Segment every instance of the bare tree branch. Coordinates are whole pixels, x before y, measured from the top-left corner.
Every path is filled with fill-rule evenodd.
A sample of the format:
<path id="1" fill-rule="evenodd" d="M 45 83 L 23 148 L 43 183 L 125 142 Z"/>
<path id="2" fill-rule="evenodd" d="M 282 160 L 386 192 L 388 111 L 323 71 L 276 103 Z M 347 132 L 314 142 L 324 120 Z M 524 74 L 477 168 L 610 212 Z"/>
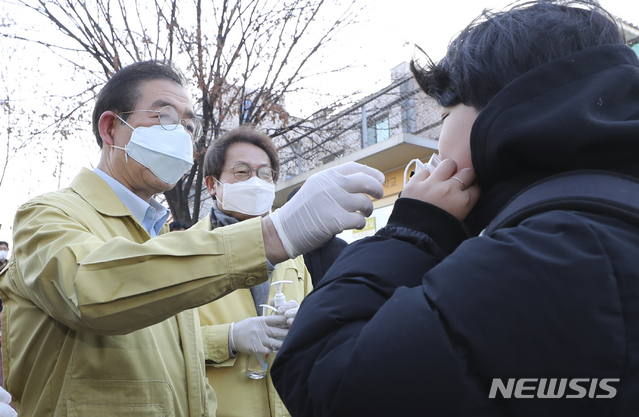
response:
<path id="1" fill-rule="evenodd" d="M 174 217 L 192 222 L 200 217 L 200 196 L 204 181 L 203 162 L 207 146 L 225 131 L 245 122 L 270 132 L 286 144 L 296 143 L 285 135 L 306 128 L 303 121 L 290 122 L 291 117 L 283 106 L 285 94 L 297 90 L 296 85 L 309 76 L 302 73 L 321 49 L 331 41 L 339 29 L 353 21 L 353 0 L 345 0 L 347 5 L 341 6 L 322 0 L 204 0 L 183 1 L 173 0 L 16 0 L 22 7 L 37 14 L 64 36 L 65 42 L 44 37 L 35 30 L 29 33 L 0 32 L 7 40 L 43 46 L 95 80 L 77 95 L 75 102 L 67 101 L 66 110 L 57 113 L 55 120 L 31 133 L 36 136 L 55 126 L 63 137 L 69 131 L 62 123 L 87 110 L 85 104 L 93 98 L 94 89 L 124 66 L 136 61 L 154 59 L 169 61 L 185 69 L 193 81 L 192 88 L 197 90 L 196 112 L 202 116 L 204 133 L 196 142 L 193 169 L 170 191 L 165 193 L 166 201 Z M 81 65 L 82 58 L 92 65 Z"/>

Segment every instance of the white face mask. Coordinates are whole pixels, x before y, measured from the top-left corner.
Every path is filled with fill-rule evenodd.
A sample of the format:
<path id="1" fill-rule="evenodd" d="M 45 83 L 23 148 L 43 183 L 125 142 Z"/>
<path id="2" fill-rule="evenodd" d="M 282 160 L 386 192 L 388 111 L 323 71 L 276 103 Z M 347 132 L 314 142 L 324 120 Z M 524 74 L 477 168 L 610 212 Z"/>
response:
<path id="1" fill-rule="evenodd" d="M 175 130 L 167 130 L 159 125 L 133 128 L 126 121 L 119 119 L 133 129 L 130 141 L 125 148 L 114 146 L 111 147 L 124 150 L 126 154 L 150 170 L 154 175 L 167 184 L 174 184 L 193 166 L 193 146 L 190 136 L 181 124 L 176 125 Z"/>
<path id="2" fill-rule="evenodd" d="M 4 261 L 5 260 L 7 259 L 8 255 L 8 251 L 2 250 L 0 250 L 0 260 Z"/>
<path id="3" fill-rule="evenodd" d="M 257 177 L 251 177 L 249 180 L 232 183 L 222 183 L 216 180 L 223 188 L 222 201 L 218 198 L 218 202 L 221 202 L 221 209 L 240 213 L 253 216 L 258 216 L 269 212 L 271 208 L 275 198 L 274 184 L 261 179 Z"/>

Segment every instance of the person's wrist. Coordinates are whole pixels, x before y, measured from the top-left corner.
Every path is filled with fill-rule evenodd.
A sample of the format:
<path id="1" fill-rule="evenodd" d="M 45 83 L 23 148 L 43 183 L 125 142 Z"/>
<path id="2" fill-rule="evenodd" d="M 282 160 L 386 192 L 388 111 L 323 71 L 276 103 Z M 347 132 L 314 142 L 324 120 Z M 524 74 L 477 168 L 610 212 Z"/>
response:
<path id="1" fill-rule="evenodd" d="M 282 242 L 272 221 L 269 216 L 265 216 L 261 220 L 263 237 L 266 259 L 274 265 L 289 259 Z"/>
<path id="2" fill-rule="evenodd" d="M 442 248 L 448 254 L 452 252 L 467 236 L 460 221 L 448 212 L 432 204 L 419 200 L 408 198 L 402 198 L 397 200 L 387 224 L 387 227 L 403 227 L 418 231 L 426 234 Z"/>

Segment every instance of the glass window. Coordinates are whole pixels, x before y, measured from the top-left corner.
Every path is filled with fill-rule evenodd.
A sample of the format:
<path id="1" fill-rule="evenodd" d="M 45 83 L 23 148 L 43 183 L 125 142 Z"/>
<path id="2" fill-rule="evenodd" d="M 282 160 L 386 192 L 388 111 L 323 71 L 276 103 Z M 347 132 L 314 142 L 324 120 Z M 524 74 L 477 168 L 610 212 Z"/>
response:
<path id="1" fill-rule="evenodd" d="M 368 145 L 373 145 L 373 144 L 381 142 L 390 138 L 390 124 L 388 115 L 386 115 L 371 121 L 367 128 L 367 135 Z"/>

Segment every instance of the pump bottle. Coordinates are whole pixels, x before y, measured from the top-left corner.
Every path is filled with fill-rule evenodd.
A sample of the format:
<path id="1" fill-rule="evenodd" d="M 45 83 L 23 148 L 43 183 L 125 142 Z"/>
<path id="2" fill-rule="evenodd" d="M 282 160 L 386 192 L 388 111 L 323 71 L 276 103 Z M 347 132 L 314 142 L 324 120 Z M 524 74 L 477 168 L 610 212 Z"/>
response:
<path id="1" fill-rule="evenodd" d="M 271 286 L 276 286 L 277 290 L 276 294 L 274 297 L 274 304 L 276 309 L 282 305 L 286 303 L 286 298 L 284 294 L 282 293 L 281 289 L 283 284 L 292 284 L 293 282 L 289 280 L 280 280 L 282 281 L 278 281 L 271 283 Z"/>
<path id="2" fill-rule="evenodd" d="M 268 369 L 268 355 L 262 354 L 252 354 L 247 358 L 246 372 L 247 376 L 252 379 L 261 379 L 265 377 Z M 281 289 L 282 284 L 292 284 L 293 281 L 283 280 L 281 281 L 274 282 L 270 285 L 277 285 L 277 292 L 274 298 L 275 307 L 265 304 L 259 306 L 263 308 L 262 315 L 266 316 L 268 309 L 269 309 L 277 313 L 277 308 L 285 303 L 286 303 L 286 298 Z"/>
<path id="3" fill-rule="evenodd" d="M 247 359 L 246 368 L 246 374 L 249 378 L 254 379 L 262 379 L 266 376 L 268 365 L 268 354 L 258 354 L 250 354 Z M 269 308 L 278 311 L 271 306 L 264 304 L 262 304 L 259 306 L 263 308 L 262 315 L 265 316 Z"/>

